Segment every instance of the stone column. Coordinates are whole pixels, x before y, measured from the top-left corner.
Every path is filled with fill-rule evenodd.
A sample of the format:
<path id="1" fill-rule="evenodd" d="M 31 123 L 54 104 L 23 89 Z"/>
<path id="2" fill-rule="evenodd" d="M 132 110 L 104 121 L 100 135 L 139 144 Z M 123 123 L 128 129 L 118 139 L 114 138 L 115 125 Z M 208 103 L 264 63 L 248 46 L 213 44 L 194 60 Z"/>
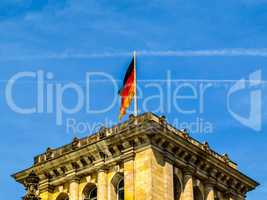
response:
<path id="1" fill-rule="evenodd" d="M 174 186 L 173 179 L 174 173 L 173 164 L 169 161 L 166 158 L 164 169 L 163 167 L 164 179 L 164 200 L 173 200 L 174 198 Z"/>
<path id="2" fill-rule="evenodd" d="M 135 180 L 134 182 L 135 177 L 134 170 L 134 158 L 132 158 L 129 160 L 124 162 L 124 179 L 125 195 L 125 199 L 128 200 L 134 200 L 134 192 L 135 184 L 134 186 Z"/>
<path id="3" fill-rule="evenodd" d="M 70 181 L 69 188 L 69 196 L 70 200 L 78 200 L 79 198 L 79 180 L 81 180 L 77 177 L 75 177 Z"/>
<path id="4" fill-rule="evenodd" d="M 184 180 L 184 189 L 182 197 L 183 197 L 182 200 L 194 200 L 193 187 L 193 175 L 192 177 L 194 170 L 192 167 L 188 167 L 183 170 Z"/>
<path id="5" fill-rule="evenodd" d="M 98 171 L 97 184 L 97 199 L 100 200 L 105 200 L 109 199 L 107 197 L 107 173 L 105 169 L 101 169 Z"/>
<path id="6" fill-rule="evenodd" d="M 209 179 L 207 182 L 205 190 L 206 188 L 206 200 L 215 200 L 215 198 L 214 185 L 216 184 L 216 180 L 214 180 L 210 178 Z"/>

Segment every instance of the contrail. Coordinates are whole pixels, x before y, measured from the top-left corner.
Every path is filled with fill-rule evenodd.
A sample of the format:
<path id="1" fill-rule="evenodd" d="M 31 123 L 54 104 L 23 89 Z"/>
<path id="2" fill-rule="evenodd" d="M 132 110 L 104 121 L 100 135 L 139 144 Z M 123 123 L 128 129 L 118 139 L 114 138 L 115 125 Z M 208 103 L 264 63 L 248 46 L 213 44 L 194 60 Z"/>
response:
<path id="1" fill-rule="evenodd" d="M 247 49 L 240 48 L 236 49 L 224 49 L 204 50 L 180 50 L 174 51 L 170 50 L 166 51 L 148 51 L 144 50 L 137 53 L 144 56 L 161 56 L 180 57 L 190 57 L 201 56 L 205 57 L 212 56 L 257 56 L 266 57 L 267 55 L 267 48 L 261 49 Z"/>
<path id="2" fill-rule="evenodd" d="M 53 53 L 49 54 L 31 55 L 26 55 L 14 56 L 4 57 L 0 57 L 0 60 L 27 60 L 46 59 L 82 59 L 99 58 L 118 57 L 126 57 L 131 55 L 133 53 L 127 52 L 115 52 L 117 53 L 109 52 L 104 52 L 102 53 Z"/>
<path id="3" fill-rule="evenodd" d="M 168 57 L 206 57 L 217 56 L 221 57 L 226 56 L 250 56 L 267 57 L 267 48 L 255 49 L 238 48 L 234 49 L 221 49 L 199 50 L 166 50 L 162 51 L 146 50 L 139 50 L 136 52 L 138 56 L 155 57 L 155 56 Z M 18 56 L 0 57 L 0 60 L 20 60 L 43 59 L 86 59 L 103 58 L 124 57 L 128 57 L 132 55 L 132 52 L 128 51 L 123 52 L 113 52 L 91 53 L 68 53 L 64 52 L 60 53 L 55 53 L 35 55 L 22 55 Z"/>

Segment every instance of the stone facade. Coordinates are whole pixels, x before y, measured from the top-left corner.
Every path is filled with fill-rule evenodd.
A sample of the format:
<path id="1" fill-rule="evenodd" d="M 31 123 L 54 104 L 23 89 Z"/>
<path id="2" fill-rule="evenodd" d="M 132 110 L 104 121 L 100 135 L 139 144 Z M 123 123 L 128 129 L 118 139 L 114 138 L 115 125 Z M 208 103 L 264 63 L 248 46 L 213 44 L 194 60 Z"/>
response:
<path id="1" fill-rule="evenodd" d="M 126 200 L 244 200 L 246 193 L 254 189 L 259 184 L 237 170 L 237 165 L 229 159 L 227 155 L 220 155 L 210 149 L 208 143 L 203 144 L 190 137 L 186 131 L 177 130 L 165 121 L 165 117 L 159 117 L 151 113 L 146 113 L 137 117 L 131 116 L 128 121 L 111 128 L 103 128 L 94 135 L 80 139 L 75 138 L 72 143 L 56 149 L 48 148 L 46 152 L 35 157 L 33 166 L 12 176 L 23 185 L 29 174 L 34 171 L 39 178 L 38 195 L 42 200 L 75 200 L 94 199 L 94 189 L 97 189 L 97 200 L 118 200 L 120 194 Z"/>

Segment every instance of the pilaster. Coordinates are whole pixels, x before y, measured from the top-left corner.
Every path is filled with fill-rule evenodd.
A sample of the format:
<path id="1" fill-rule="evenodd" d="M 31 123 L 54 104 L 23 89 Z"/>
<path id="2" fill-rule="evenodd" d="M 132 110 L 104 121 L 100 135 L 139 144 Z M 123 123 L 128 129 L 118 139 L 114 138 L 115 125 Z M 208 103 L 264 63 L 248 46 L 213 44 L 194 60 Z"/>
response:
<path id="1" fill-rule="evenodd" d="M 146 150 L 139 152 L 136 153 L 135 160 L 135 196 L 137 200 L 150 200 L 153 198 L 152 193 L 152 183 L 152 159 L 153 153 L 151 149 L 146 149 Z"/>
<path id="2" fill-rule="evenodd" d="M 166 159 L 165 161 L 165 165 L 163 169 L 164 177 L 164 199 L 167 200 L 174 200 L 174 186 L 173 179 L 174 173 L 173 164 L 169 162 Z"/>
<path id="3" fill-rule="evenodd" d="M 108 184 L 107 179 L 107 171 L 105 169 L 101 169 L 98 171 L 97 182 L 97 188 L 98 186 L 97 193 L 97 199 L 100 200 L 107 200 L 108 198 L 107 199 L 108 195 L 107 197 L 108 192 L 107 188 Z"/>
<path id="4" fill-rule="evenodd" d="M 128 200 L 134 200 L 135 196 L 134 195 L 135 181 L 134 164 L 134 158 L 133 158 L 124 162 L 124 179 L 125 195 L 125 199 Z"/>

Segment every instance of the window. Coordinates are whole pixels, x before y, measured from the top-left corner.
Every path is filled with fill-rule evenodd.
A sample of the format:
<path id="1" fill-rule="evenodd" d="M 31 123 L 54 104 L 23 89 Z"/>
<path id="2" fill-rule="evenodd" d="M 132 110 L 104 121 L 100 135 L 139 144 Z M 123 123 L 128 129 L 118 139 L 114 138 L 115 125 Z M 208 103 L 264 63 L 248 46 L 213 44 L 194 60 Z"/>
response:
<path id="1" fill-rule="evenodd" d="M 115 174 L 114 175 L 111 180 L 111 186 L 109 191 L 110 199 L 113 200 L 124 200 L 124 174 L 122 172 L 118 172 Z"/>
<path id="2" fill-rule="evenodd" d="M 117 189 L 117 200 L 124 200 L 124 179 L 123 178 L 118 182 Z"/>
<path id="3" fill-rule="evenodd" d="M 95 186 L 89 190 L 88 190 L 84 193 L 85 197 L 84 195 L 84 200 L 97 200 L 97 187 Z"/>
<path id="4" fill-rule="evenodd" d="M 57 198 L 56 200 L 69 200 L 69 198 L 67 194 L 65 193 L 61 193 Z"/>
<path id="5" fill-rule="evenodd" d="M 194 196 L 194 200 L 203 200 L 203 196 L 201 191 L 200 190 L 197 186 L 194 186 L 193 190 Z"/>
<path id="6" fill-rule="evenodd" d="M 180 200 L 181 192 L 181 185 L 179 180 L 177 176 L 175 174 L 174 177 L 174 181 L 173 179 L 174 185 L 174 200 Z"/>

